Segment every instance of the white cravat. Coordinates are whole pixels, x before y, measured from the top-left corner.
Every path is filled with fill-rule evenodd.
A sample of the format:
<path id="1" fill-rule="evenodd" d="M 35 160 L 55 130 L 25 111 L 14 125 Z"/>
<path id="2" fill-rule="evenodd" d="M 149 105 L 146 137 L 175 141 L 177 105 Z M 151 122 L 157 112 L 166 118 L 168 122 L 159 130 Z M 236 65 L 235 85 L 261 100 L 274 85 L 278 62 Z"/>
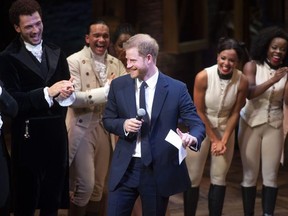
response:
<path id="1" fill-rule="evenodd" d="M 43 54 L 42 45 L 42 39 L 41 42 L 37 45 L 35 45 L 35 46 L 28 43 L 24 41 L 25 46 L 27 50 L 31 52 L 37 59 L 40 63 L 42 59 L 42 52 Z"/>
<path id="2" fill-rule="evenodd" d="M 93 57 L 93 61 L 95 66 L 95 69 L 98 74 L 98 75 L 104 85 L 107 81 L 107 75 L 106 68 L 107 68 L 105 64 L 105 59 L 107 54 L 107 50 L 101 57 L 100 55 L 96 55 L 91 49 L 90 47 L 90 51 Z"/>

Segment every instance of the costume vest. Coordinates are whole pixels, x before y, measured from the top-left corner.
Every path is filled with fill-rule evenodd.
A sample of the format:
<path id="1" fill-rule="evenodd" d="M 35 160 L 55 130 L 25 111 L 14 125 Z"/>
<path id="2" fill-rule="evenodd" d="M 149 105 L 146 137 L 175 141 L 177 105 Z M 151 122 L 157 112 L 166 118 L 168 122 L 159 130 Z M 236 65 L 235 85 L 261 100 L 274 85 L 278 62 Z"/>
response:
<path id="1" fill-rule="evenodd" d="M 226 127 L 227 121 L 230 115 L 232 109 L 237 99 L 238 88 L 241 78 L 241 71 L 234 69 L 233 73 L 232 78 L 228 80 L 220 79 L 220 78 L 217 72 L 218 68 L 218 65 L 215 65 L 205 69 L 207 73 L 207 87 L 205 97 L 206 111 L 206 115 L 214 128 L 218 128 L 224 130 Z"/>
<path id="2" fill-rule="evenodd" d="M 287 75 L 280 80 L 274 84 L 262 94 L 257 97 L 250 100 L 246 100 L 246 105 L 242 109 L 240 113 L 242 118 L 252 127 L 267 123 L 275 128 L 279 128 L 283 123 L 283 97 L 285 84 L 287 79 Z M 268 64 L 264 63 L 263 65 L 257 64 L 256 67 L 256 75 L 255 79 L 256 85 L 260 85 L 273 77 L 276 71 L 274 69 L 270 68 Z"/>

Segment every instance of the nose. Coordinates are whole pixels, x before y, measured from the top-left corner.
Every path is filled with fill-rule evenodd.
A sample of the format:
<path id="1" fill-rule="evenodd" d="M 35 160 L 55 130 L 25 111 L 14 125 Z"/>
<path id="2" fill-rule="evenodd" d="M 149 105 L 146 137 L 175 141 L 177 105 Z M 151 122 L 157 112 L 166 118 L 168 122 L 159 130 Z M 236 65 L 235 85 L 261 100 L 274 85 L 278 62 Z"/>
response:
<path id="1" fill-rule="evenodd" d="M 34 33 L 38 33 L 39 31 L 39 27 L 37 26 L 33 26 L 32 31 Z"/>
<path id="2" fill-rule="evenodd" d="M 106 39 L 102 36 L 100 36 L 99 39 L 99 41 L 104 42 Z"/>
<path id="3" fill-rule="evenodd" d="M 130 68 L 133 66 L 131 63 L 132 62 L 127 59 L 126 63 L 127 61 L 127 66 L 125 67 Z"/>
<path id="4" fill-rule="evenodd" d="M 224 65 L 228 65 L 229 61 L 227 59 L 223 61 Z"/>

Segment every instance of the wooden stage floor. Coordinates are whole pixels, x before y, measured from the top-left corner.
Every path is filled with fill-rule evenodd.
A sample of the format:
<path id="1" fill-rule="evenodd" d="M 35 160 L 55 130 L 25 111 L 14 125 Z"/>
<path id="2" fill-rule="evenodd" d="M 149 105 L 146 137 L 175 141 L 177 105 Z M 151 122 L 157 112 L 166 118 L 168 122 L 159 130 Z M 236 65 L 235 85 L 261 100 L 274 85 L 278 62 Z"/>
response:
<path id="1" fill-rule="evenodd" d="M 242 167 L 239 152 L 236 148 L 234 155 L 233 161 L 227 177 L 227 186 L 225 199 L 223 211 L 222 215 L 229 216 L 243 216 L 242 200 L 241 193 L 241 188 L 240 183 L 242 179 Z M 288 216 L 288 167 L 284 166 L 285 167 L 281 166 L 279 172 L 278 185 L 279 189 L 278 192 L 278 196 L 274 216 Z M 198 203 L 197 216 L 208 216 L 208 201 L 207 197 L 210 183 L 209 174 L 209 159 L 206 164 L 203 178 L 200 189 L 200 198 Z M 182 194 L 177 194 L 170 197 L 169 210 L 170 216 L 183 216 L 183 201 Z M 255 207 L 255 216 L 262 216 L 261 201 L 261 192 L 262 184 L 261 177 L 259 177 L 257 188 L 257 195 Z M 60 210 L 59 216 L 67 216 L 67 210 Z"/>
<path id="2" fill-rule="evenodd" d="M 230 216 L 244 216 L 243 212 L 241 192 L 241 188 L 240 184 L 242 179 L 242 168 L 240 156 L 239 151 L 235 150 L 234 156 L 231 167 L 227 176 L 227 186 L 225 199 L 224 203 L 223 214 L 221 215 Z M 278 194 L 274 216 L 288 216 L 288 167 L 284 166 L 281 166 L 279 171 L 278 186 Z M 209 173 L 209 159 L 206 164 L 205 171 L 201 185 L 200 190 L 200 197 L 196 214 L 198 216 L 208 216 L 208 192 L 210 184 Z M 170 212 L 170 216 L 183 216 L 183 203 L 182 194 L 178 194 L 171 197 L 169 205 Z M 259 177 L 257 188 L 257 194 L 255 208 L 255 216 L 262 216 L 261 199 L 261 192 L 262 184 L 261 177 Z"/>

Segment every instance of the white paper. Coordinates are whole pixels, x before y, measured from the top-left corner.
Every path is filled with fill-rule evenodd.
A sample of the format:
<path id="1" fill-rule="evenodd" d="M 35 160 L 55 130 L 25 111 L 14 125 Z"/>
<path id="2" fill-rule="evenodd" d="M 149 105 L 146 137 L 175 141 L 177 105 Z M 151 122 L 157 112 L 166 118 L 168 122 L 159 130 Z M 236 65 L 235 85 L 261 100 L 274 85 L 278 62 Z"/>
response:
<path id="1" fill-rule="evenodd" d="M 181 138 L 180 137 L 177 133 L 170 129 L 170 130 L 167 135 L 165 139 L 168 142 L 174 146 L 179 150 L 178 152 L 179 164 L 181 164 L 183 160 L 184 160 L 187 155 L 186 149 L 183 147 Z"/>

